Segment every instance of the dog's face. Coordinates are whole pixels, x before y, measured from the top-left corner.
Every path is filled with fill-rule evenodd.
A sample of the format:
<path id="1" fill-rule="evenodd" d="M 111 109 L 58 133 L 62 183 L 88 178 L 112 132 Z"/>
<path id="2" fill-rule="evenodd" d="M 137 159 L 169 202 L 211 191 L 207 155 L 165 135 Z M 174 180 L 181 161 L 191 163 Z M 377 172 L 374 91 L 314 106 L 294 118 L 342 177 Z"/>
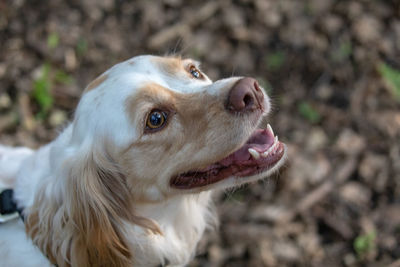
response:
<path id="1" fill-rule="evenodd" d="M 194 193 L 215 188 L 226 188 L 257 180 L 268 175 L 278 168 L 283 161 L 286 147 L 275 138 L 271 128 L 263 130 L 257 129 L 262 117 L 269 112 L 270 106 L 268 97 L 252 78 L 235 77 L 212 82 L 199 68 L 198 63 L 192 60 L 170 57 L 140 56 L 116 65 L 89 84 L 84 93 L 76 113 L 73 136 L 83 144 L 86 139 L 95 138 L 98 144 L 107 144 L 107 148 L 124 173 L 130 190 L 135 199 L 143 201 L 159 201 L 174 194 Z"/>

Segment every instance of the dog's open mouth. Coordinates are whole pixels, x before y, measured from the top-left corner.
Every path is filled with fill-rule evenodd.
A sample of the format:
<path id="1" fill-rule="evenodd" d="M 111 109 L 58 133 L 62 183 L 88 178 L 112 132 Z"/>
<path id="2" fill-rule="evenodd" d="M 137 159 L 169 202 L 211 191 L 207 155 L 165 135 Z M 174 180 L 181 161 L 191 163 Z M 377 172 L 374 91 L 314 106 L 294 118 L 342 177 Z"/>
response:
<path id="1" fill-rule="evenodd" d="M 183 173 L 175 177 L 171 181 L 171 186 L 178 189 L 190 189 L 209 185 L 220 181 L 226 178 L 234 176 L 237 177 L 245 177 L 255 175 L 271 169 L 278 164 L 284 155 L 285 149 L 285 145 L 278 141 L 277 135 L 275 137 L 272 128 L 268 125 L 267 129 L 257 129 L 243 146 L 223 159 L 204 168 Z"/>

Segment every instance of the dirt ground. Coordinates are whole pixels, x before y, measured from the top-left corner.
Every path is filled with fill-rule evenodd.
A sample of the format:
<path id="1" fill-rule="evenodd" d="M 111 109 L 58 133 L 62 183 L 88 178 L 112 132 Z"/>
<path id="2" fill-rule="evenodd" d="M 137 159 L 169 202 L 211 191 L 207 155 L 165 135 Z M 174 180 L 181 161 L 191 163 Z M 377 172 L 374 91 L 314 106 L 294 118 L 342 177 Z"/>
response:
<path id="1" fill-rule="evenodd" d="M 214 195 L 222 222 L 219 230 L 207 232 L 198 248 L 198 255 L 191 266 L 400 266 L 400 128 L 400 2 L 396 0 L 247 0 L 191 1 L 175 0 L 153 1 L 92 0 L 78 1 L 0 0 L 0 143 L 12 145 L 23 145 L 35 148 L 53 139 L 71 117 L 84 86 L 115 63 L 139 54 L 163 54 L 177 53 L 200 60 L 204 71 L 213 79 L 234 75 L 255 76 L 269 93 L 273 102 L 273 111 L 268 119 L 278 136 L 289 146 L 289 160 L 280 174 L 254 185 Z"/>

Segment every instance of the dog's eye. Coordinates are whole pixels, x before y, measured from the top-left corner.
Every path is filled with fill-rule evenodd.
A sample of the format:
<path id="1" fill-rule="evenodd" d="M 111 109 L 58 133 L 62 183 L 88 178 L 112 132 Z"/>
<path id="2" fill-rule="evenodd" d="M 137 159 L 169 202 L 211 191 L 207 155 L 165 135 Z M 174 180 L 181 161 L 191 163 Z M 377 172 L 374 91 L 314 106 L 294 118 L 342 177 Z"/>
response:
<path id="1" fill-rule="evenodd" d="M 192 76 L 197 79 L 201 78 L 201 76 L 202 76 L 200 71 L 194 66 L 192 66 L 194 65 L 190 66 L 189 71 Z"/>
<path id="2" fill-rule="evenodd" d="M 154 110 L 149 113 L 146 123 L 146 127 L 150 130 L 153 130 L 161 128 L 165 123 L 167 118 L 168 113 L 158 110 Z"/>

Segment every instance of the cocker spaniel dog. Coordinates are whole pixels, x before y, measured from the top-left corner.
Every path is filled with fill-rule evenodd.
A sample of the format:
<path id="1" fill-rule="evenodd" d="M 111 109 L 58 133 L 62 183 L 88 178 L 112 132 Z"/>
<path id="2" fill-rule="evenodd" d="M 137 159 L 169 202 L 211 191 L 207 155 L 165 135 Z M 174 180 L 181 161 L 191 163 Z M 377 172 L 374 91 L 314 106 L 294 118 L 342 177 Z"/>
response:
<path id="1" fill-rule="evenodd" d="M 199 68 L 198 61 L 176 57 L 138 56 L 116 65 L 91 82 L 84 91 L 71 124 L 52 142 L 36 151 L 25 148 L 0 147 L 0 187 L 13 189 L 13 199 L 21 213 L 21 219 L 16 219 L 0 224 L 0 266 L 16 266 L 184 266 L 192 259 L 198 242 L 210 221 L 215 220 L 211 207 L 211 192 L 216 189 L 226 189 L 262 179 L 277 170 L 284 160 L 286 152 L 285 145 L 278 141 L 269 125 L 264 129 L 258 129 L 261 120 L 270 110 L 269 98 L 254 78 L 233 77 L 212 82 Z"/>

